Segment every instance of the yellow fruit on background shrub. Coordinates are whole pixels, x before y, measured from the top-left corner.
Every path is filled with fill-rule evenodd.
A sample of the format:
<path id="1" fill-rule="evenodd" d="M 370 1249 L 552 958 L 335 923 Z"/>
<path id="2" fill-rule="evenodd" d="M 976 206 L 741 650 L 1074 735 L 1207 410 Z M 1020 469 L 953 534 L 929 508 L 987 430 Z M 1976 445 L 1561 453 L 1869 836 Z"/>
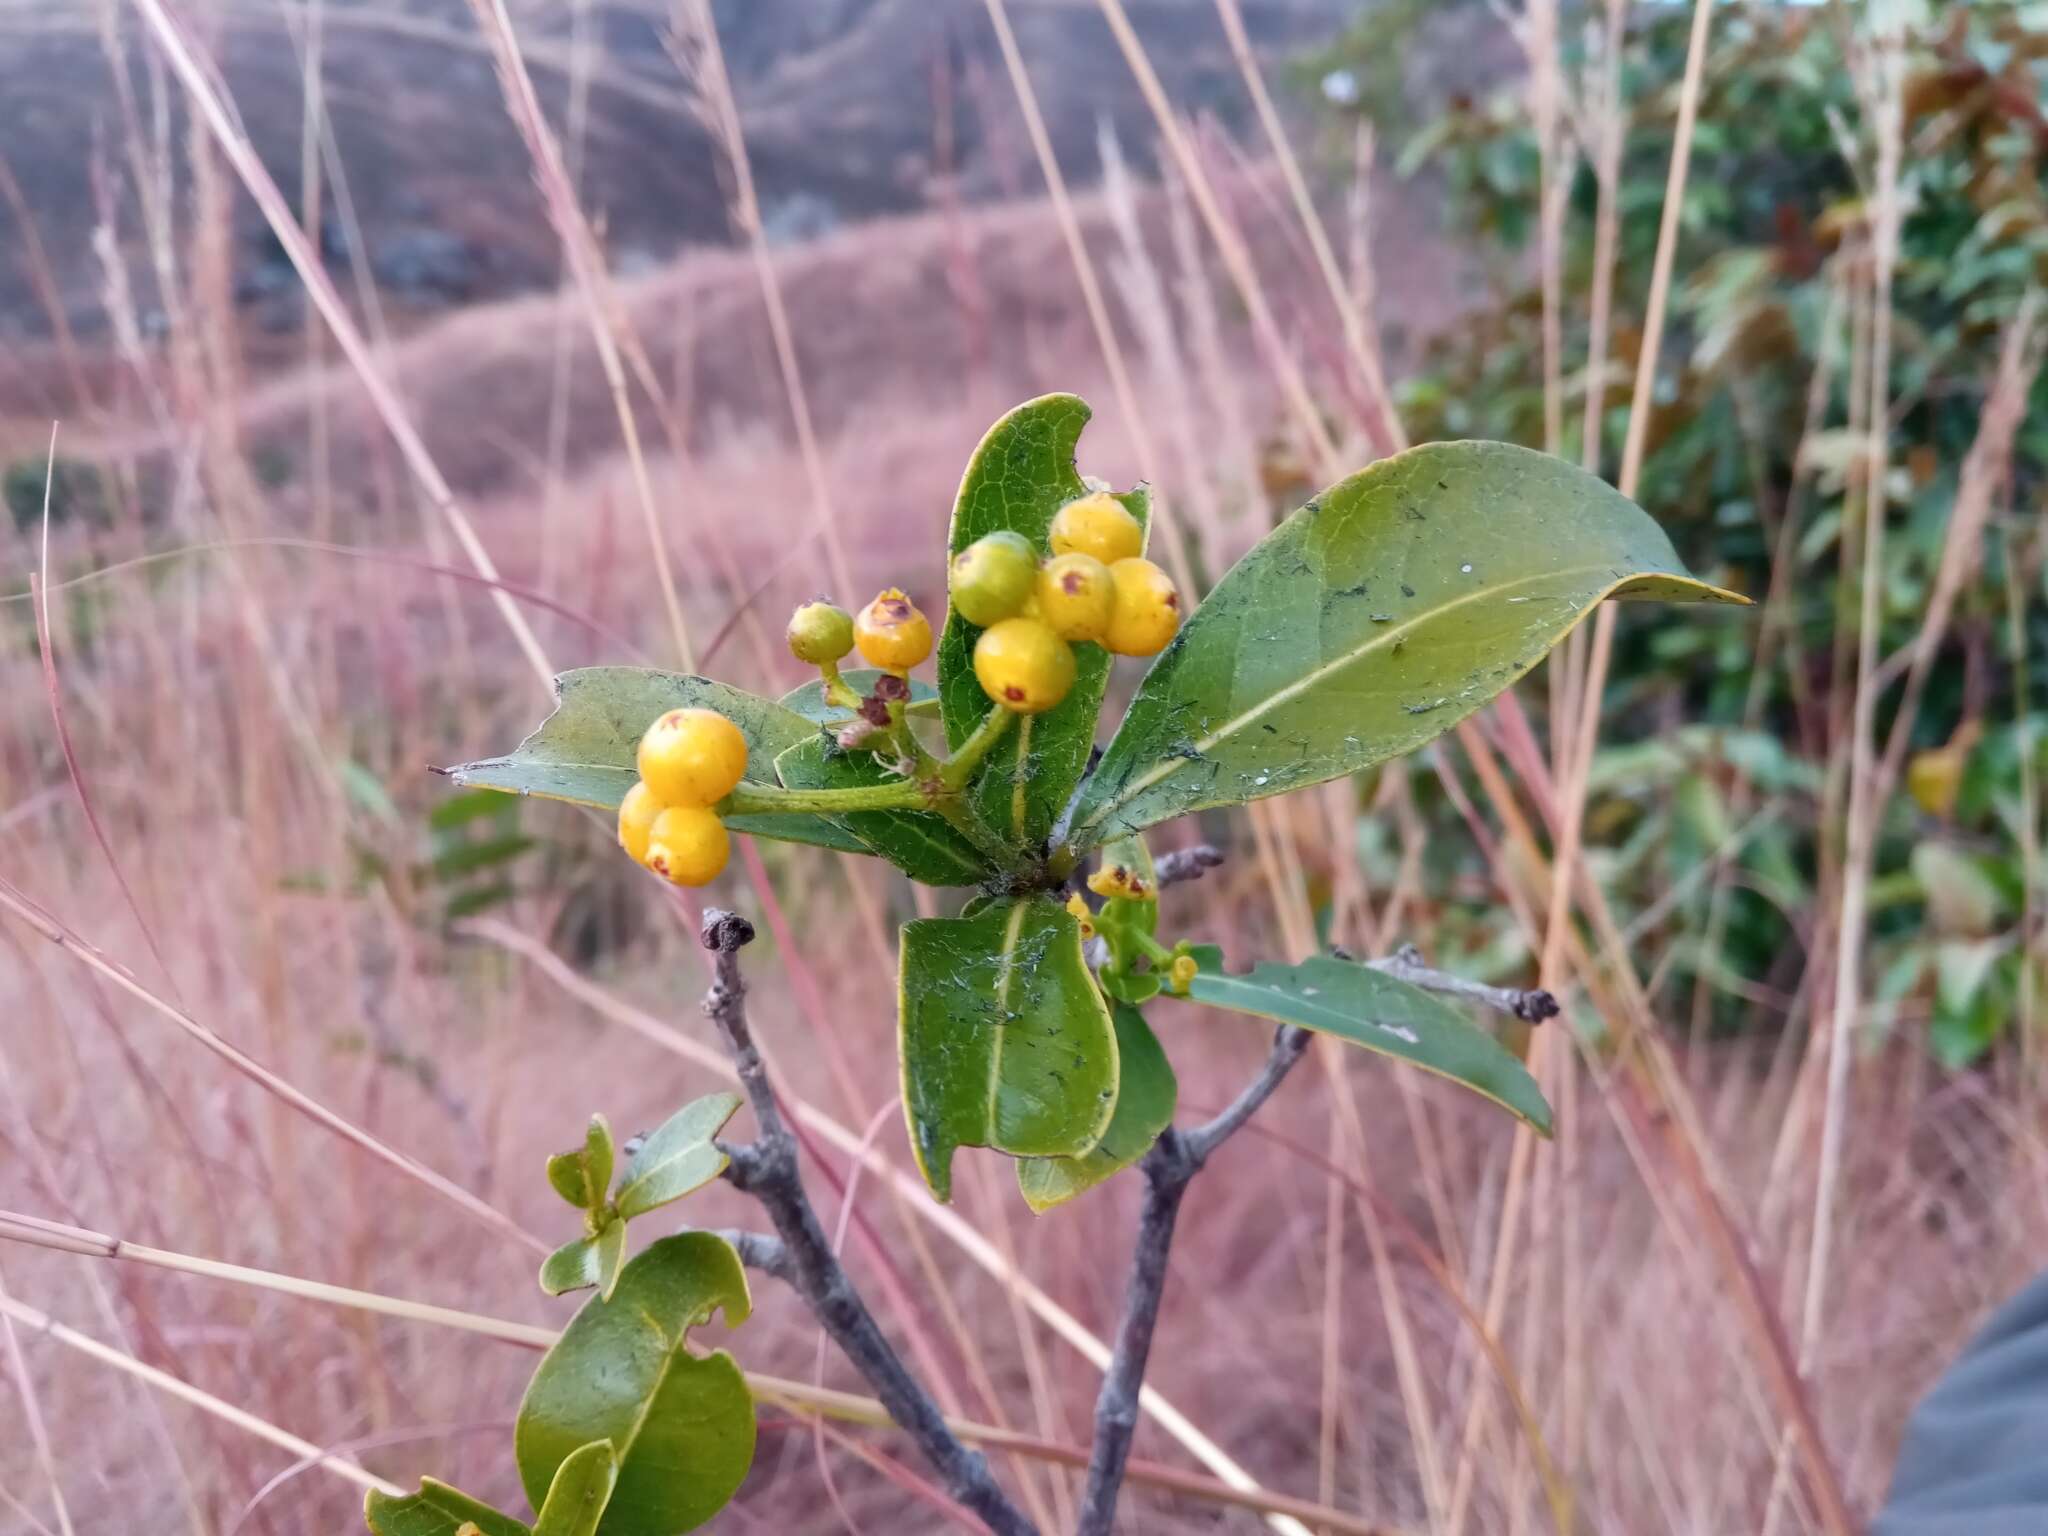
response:
<path id="1" fill-rule="evenodd" d="M 1004 620 L 984 631 L 976 644 L 973 660 L 976 677 L 989 697 L 1001 706 L 1019 714 L 1037 714 L 1053 708 L 1064 699 L 1075 681 L 1076 663 L 1070 646 L 1041 621 L 1021 617 Z"/>
<path id="2" fill-rule="evenodd" d="M 700 886 L 708 883 L 723 871 L 729 857 L 730 841 L 726 828 L 714 812 L 702 806 L 672 806 L 662 811 L 650 827 L 646 866 L 677 886 Z"/>
<path id="3" fill-rule="evenodd" d="M 1036 551 L 1024 536 L 1012 530 L 1001 530 L 974 541 L 952 559 L 949 590 L 952 608 L 968 622 L 984 628 L 1016 615 L 1032 592 L 1037 569 Z"/>
<path id="4" fill-rule="evenodd" d="M 698 707 L 666 711 L 649 726 L 638 747 L 637 764 L 642 782 L 664 806 L 709 806 L 728 795 L 743 775 L 747 760 L 747 742 L 736 724 L 714 711 Z"/>
<path id="5" fill-rule="evenodd" d="M 901 673 L 919 665 L 932 651 L 932 631 L 928 619 L 900 589 L 892 587 L 882 591 L 856 618 L 854 626 L 855 641 L 863 657 L 873 666 Z"/>
<path id="6" fill-rule="evenodd" d="M 621 847 L 637 862 L 645 863 L 653 823 L 664 807 L 643 782 L 636 782 L 627 792 L 620 805 L 618 815 L 618 839 Z"/>
<path id="7" fill-rule="evenodd" d="M 1125 558 L 1109 566 L 1114 589 L 1113 611 L 1105 644 L 1110 651 L 1126 656 L 1149 656 L 1161 651 L 1176 633 L 1181 619 L 1179 596 L 1170 577 L 1152 562 L 1139 558 Z"/>
<path id="8" fill-rule="evenodd" d="M 821 599 L 799 606 L 793 613 L 786 632 L 789 649 L 798 660 L 815 665 L 834 663 L 846 656 L 854 647 L 854 629 L 852 617 L 832 602 Z"/>
<path id="9" fill-rule="evenodd" d="M 1109 567 L 1091 554 L 1075 552 L 1056 555 L 1038 570 L 1036 592 L 1038 616 L 1062 638 L 1071 642 L 1102 642 L 1109 632 L 1114 606 L 1114 584 Z"/>
<path id="10" fill-rule="evenodd" d="M 1128 509 L 1106 492 L 1096 492 L 1064 505 L 1054 517 L 1049 533 L 1049 545 L 1054 554 L 1087 553 L 1107 565 L 1142 554 L 1145 531 Z"/>

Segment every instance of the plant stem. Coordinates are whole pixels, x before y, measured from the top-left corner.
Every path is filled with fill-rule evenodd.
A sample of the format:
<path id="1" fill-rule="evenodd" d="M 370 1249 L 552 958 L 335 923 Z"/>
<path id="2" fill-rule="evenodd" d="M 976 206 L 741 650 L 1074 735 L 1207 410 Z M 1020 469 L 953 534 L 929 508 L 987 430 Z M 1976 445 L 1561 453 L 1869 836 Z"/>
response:
<path id="1" fill-rule="evenodd" d="M 879 784 L 829 789 L 792 789 L 751 782 L 739 784 L 720 808 L 725 814 L 800 813 L 837 814 L 851 811 L 920 808 L 927 804 L 927 795 L 916 781 L 907 779 Z"/>
<path id="2" fill-rule="evenodd" d="M 715 980 L 703 1006 L 725 1042 L 759 1125 L 758 1139 L 748 1145 L 728 1145 L 727 1180 L 762 1203 L 780 1236 L 779 1252 L 757 1240 L 756 1253 L 793 1286 L 850 1361 L 861 1371 L 894 1421 L 914 1439 L 955 1500 L 977 1515 L 996 1536 L 1036 1536 L 1035 1528 L 998 1487 L 982 1454 L 970 1449 L 953 1434 L 936 1403 L 910 1373 L 879 1328 L 840 1263 L 805 1192 L 798 1164 L 796 1141 L 785 1122 L 748 1023 L 737 952 L 754 937 L 751 925 L 735 914 L 713 909 L 703 913 L 703 945 L 716 953 Z"/>
<path id="3" fill-rule="evenodd" d="M 1148 1179 L 1121 1320 L 1097 1404 L 1087 1486 L 1075 1536 L 1110 1536 L 1127 1466 L 1152 1339 L 1164 1291 L 1169 1256 L 1179 1210 L 1188 1185 L 1212 1153 L 1265 1103 L 1305 1052 L 1311 1037 L 1308 1031 L 1284 1024 L 1276 1033 L 1271 1054 L 1257 1077 L 1213 1121 L 1184 1132 L 1169 1126 L 1139 1164 Z"/>
<path id="4" fill-rule="evenodd" d="M 1015 718 L 1011 710 L 995 705 L 941 767 L 941 782 L 947 790 L 955 792 L 963 790 L 987 753 L 1010 728 Z"/>

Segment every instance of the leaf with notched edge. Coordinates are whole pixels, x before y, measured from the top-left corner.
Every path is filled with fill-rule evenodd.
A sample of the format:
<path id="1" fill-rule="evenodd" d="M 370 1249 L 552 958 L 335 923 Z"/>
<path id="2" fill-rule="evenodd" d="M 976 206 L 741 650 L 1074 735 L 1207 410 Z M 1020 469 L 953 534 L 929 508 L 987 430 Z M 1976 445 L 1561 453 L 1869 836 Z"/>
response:
<path id="1" fill-rule="evenodd" d="M 937 1200 L 949 1200 L 951 1155 L 961 1145 L 989 1146 L 1013 1155 L 1077 1156 L 1096 1146 L 1110 1123 L 1117 1099 L 1118 1053 L 1112 1022 L 1083 957 L 1078 925 L 1072 915 L 1042 895 L 993 901 L 972 918 L 922 919 L 904 925 L 901 944 L 899 1045 L 905 1113 L 917 1162 Z"/>
<path id="2" fill-rule="evenodd" d="M 1021 404 L 992 426 L 970 459 L 957 495 L 947 545 L 951 556 L 990 532 L 1009 530 L 1023 535 L 1043 557 L 1051 521 L 1061 506 L 1088 491 L 1075 468 L 1075 448 L 1091 410 L 1078 396 L 1053 394 Z M 1022 848 L 1043 843 L 1087 765 L 1112 659 L 1100 645 L 1075 645 L 1076 679 L 1065 700 L 1044 714 L 1023 717 L 988 754 L 973 788 L 977 807 L 998 834 Z M 972 652 L 982 630 L 950 612 L 938 646 L 939 687 L 949 745 L 958 747 L 993 706 L 973 673 Z M 1148 498 L 1142 487 L 1117 497 L 1143 526 L 1148 518 Z"/>
<path id="3" fill-rule="evenodd" d="M 1068 819 L 1069 840 L 1083 848 L 1206 807 L 1237 804 L 1345 775 L 1413 750 L 1473 713 L 1527 672 L 1599 601 L 1612 597 L 1745 602 L 1688 575 L 1662 530 L 1640 508 L 1599 479 L 1558 459 L 1502 443 L 1441 442 L 1396 454 L 1326 490 L 1254 546 L 1216 585 L 1153 665 Z"/>

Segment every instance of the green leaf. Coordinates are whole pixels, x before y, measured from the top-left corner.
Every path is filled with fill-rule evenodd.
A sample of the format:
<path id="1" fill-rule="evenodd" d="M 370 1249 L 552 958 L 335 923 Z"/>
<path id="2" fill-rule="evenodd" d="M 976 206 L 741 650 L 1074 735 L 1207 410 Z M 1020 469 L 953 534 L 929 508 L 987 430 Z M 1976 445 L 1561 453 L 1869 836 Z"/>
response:
<path id="1" fill-rule="evenodd" d="M 710 679 L 644 668 L 600 667 L 571 670 L 555 677 L 557 708 L 510 754 L 453 767 L 446 774 L 458 784 L 568 801 L 614 812 L 637 777 L 636 757 L 640 737 L 655 718 L 673 707 L 700 707 L 715 710 L 737 725 L 748 742 L 748 780 L 773 784 L 773 761 L 778 754 L 814 733 L 814 724 L 774 702 Z M 727 826 L 737 832 L 857 852 L 845 833 L 817 816 L 776 813 L 728 817 Z"/>
<path id="2" fill-rule="evenodd" d="M 969 461 L 957 495 L 947 544 L 951 555 L 988 533 L 1007 529 L 1021 534 L 1043 553 L 1050 524 L 1060 507 L 1088 491 L 1075 468 L 1075 447 L 1091 412 L 1079 397 L 1056 393 L 1021 404 L 992 426 Z M 975 802 L 998 834 L 1023 847 L 1044 841 L 1086 767 L 1112 659 L 1098 644 L 1076 645 L 1077 678 L 1065 701 L 1045 714 L 1023 717 L 987 757 L 975 785 Z M 959 747 L 992 706 L 972 672 L 972 650 L 981 630 L 950 613 L 937 649 L 939 687 L 949 745 Z M 1148 499 L 1142 489 L 1118 497 L 1142 524 L 1148 519 Z"/>
<path id="3" fill-rule="evenodd" d="M 534 1536 L 595 1536 L 614 1489 L 619 1469 L 612 1441 L 602 1440 L 585 1445 L 572 1453 L 558 1466 L 534 1525 Z"/>
<path id="4" fill-rule="evenodd" d="M 949 1200 L 951 1156 L 960 1145 L 989 1146 L 1014 1155 L 1077 1156 L 1098 1144 L 1112 1117 L 1117 1096 L 1118 1056 L 1112 1020 L 1084 962 L 1078 924 L 1070 913 L 1042 896 L 995 901 L 975 917 L 910 921 L 901 932 L 899 1044 L 904 1104 L 914 1155 L 937 1200 Z"/>
<path id="5" fill-rule="evenodd" d="M 994 872 L 982 853 L 937 812 L 905 809 L 850 812 L 831 819 L 865 850 L 883 858 L 920 883 L 940 886 L 978 884 Z M 774 766 L 786 787 L 794 789 L 861 787 L 896 781 L 896 776 L 867 751 L 844 751 L 815 732 L 777 757 Z"/>
<path id="6" fill-rule="evenodd" d="M 741 1372 L 726 1352 L 697 1355 L 686 1348 L 686 1334 L 722 1309 L 729 1326 L 743 1322 L 751 1309 L 745 1276 L 733 1248 L 711 1233 L 693 1232 L 659 1239 L 626 1265 L 611 1299 L 589 1300 L 544 1357 L 526 1391 L 515 1430 L 515 1455 L 528 1498 L 541 1504 L 565 1460 L 594 1441 L 610 1440 L 619 1464 L 616 1485 L 600 1526 L 604 1536 L 670 1536 L 702 1525 L 729 1502 L 751 1464 L 755 1438 L 755 1412 Z"/>
<path id="7" fill-rule="evenodd" d="M 1118 1006 L 1112 1010 L 1119 1060 L 1119 1086 L 1114 1113 L 1098 1145 L 1078 1157 L 1021 1159 L 1017 1167 L 1020 1190 L 1032 1210 L 1041 1213 L 1090 1189 L 1141 1158 L 1171 1121 L 1177 1105 L 1177 1080 L 1168 1059 L 1142 1014 L 1133 1006 Z"/>
<path id="8" fill-rule="evenodd" d="M 1245 977 L 1199 971 L 1191 983 L 1190 998 L 1200 1004 L 1247 1013 L 1329 1034 L 1460 1082 L 1503 1106 L 1547 1136 L 1551 1129 L 1550 1108 L 1522 1062 L 1489 1035 L 1429 993 L 1364 966 L 1330 956 L 1316 956 L 1298 965 L 1261 964 Z"/>
<path id="9" fill-rule="evenodd" d="M 1152 667 L 1071 815 L 1071 840 L 1082 848 L 1205 807 L 1241 803 L 1345 775 L 1415 749 L 1473 713 L 1534 666 L 1593 605 L 1609 596 L 1742 602 L 1687 575 L 1664 533 L 1642 510 L 1594 476 L 1554 458 L 1503 443 L 1447 442 L 1426 445 L 1378 462 L 1313 499 L 1254 547 L 1215 587 Z"/>
<path id="10" fill-rule="evenodd" d="M 463 1527 L 472 1526 L 483 1536 L 532 1536 L 527 1525 L 430 1477 L 422 1477 L 418 1493 L 395 1497 L 373 1489 L 365 1497 L 365 1521 L 372 1536 L 467 1536 Z"/>
<path id="11" fill-rule="evenodd" d="M 602 1269 L 595 1239 L 585 1235 L 555 1249 L 544 1261 L 539 1271 L 538 1284 L 545 1294 L 555 1296 L 597 1286 L 602 1278 Z"/>
<path id="12" fill-rule="evenodd" d="M 742 1103 L 738 1094 L 724 1092 L 702 1097 L 680 1110 L 646 1138 L 627 1166 L 615 1201 L 621 1218 L 631 1219 L 688 1194 L 720 1176 L 729 1159 L 712 1141 Z"/>
<path id="13" fill-rule="evenodd" d="M 614 1142 L 608 1123 L 601 1114 L 594 1114 L 588 1123 L 584 1145 L 578 1148 L 551 1156 L 547 1163 L 547 1176 L 551 1185 L 564 1200 L 580 1209 L 594 1210 L 603 1204 L 610 1183 L 615 1160 Z"/>
<path id="14" fill-rule="evenodd" d="M 816 678 L 784 695 L 778 702 L 785 708 L 816 724 L 837 726 L 849 722 L 853 717 L 851 711 L 837 708 L 825 702 L 823 678 Z M 914 677 L 909 679 L 910 699 L 904 712 L 911 717 L 923 717 L 938 713 L 938 691 L 932 685 Z M 878 669 L 857 668 L 841 671 L 841 680 L 864 697 L 871 692 L 881 673 Z"/>

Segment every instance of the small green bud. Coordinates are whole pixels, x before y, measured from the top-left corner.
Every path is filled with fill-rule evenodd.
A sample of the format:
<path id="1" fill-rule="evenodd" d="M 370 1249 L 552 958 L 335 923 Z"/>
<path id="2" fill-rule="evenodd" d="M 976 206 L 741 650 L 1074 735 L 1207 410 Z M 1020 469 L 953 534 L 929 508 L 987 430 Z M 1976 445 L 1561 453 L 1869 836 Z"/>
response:
<path id="1" fill-rule="evenodd" d="M 839 661 L 854 648 L 854 622 L 848 613 L 831 602 L 821 599 L 799 606 L 792 615 L 787 631 L 787 641 L 792 654 L 800 661 L 819 666 Z"/>
<path id="2" fill-rule="evenodd" d="M 970 623 L 986 628 L 1018 614 L 1034 591 L 1037 575 L 1037 555 L 1028 539 L 1013 530 L 1001 530 L 978 539 L 953 558 L 949 589 L 953 609 Z"/>

